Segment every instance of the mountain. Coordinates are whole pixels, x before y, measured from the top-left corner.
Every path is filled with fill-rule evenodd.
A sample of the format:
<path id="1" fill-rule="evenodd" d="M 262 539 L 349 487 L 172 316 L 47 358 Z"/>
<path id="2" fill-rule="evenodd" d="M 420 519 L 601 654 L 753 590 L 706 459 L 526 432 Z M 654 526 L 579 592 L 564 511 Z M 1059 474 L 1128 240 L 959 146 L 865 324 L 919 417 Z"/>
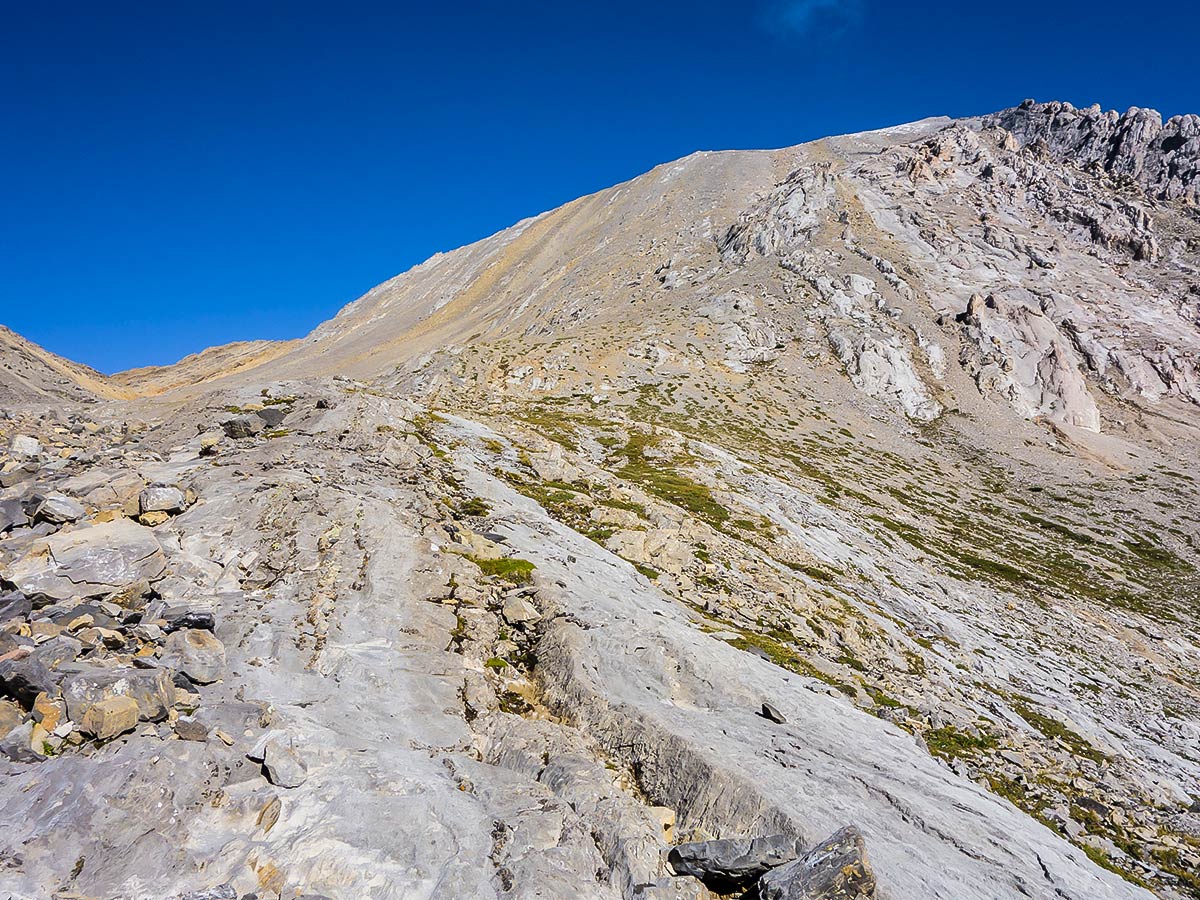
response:
<path id="1" fill-rule="evenodd" d="M 298 342 L 230 345 L 169 366 L 112 376 L 123 397 L 50 411 L 28 391 L 7 402 L 0 433 L 10 458 L 0 471 L 0 686 L 2 884 L 17 896 L 192 896 L 705 898 L 755 884 L 763 897 L 1176 898 L 1200 896 L 1200 636 L 1197 631 L 1200 552 L 1200 119 L 1029 102 L 989 116 L 920 122 L 778 150 L 697 153 L 433 259 L 375 288 Z M 675 846 L 724 838 L 756 844 Z"/>
<path id="2" fill-rule="evenodd" d="M 99 372 L 55 355 L 0 324 L 0 403 L 23 403 L 61 399 L 77 402 L 91 402 L 101 398 L 113 399 L 126 396 L 125 392 Z"/>

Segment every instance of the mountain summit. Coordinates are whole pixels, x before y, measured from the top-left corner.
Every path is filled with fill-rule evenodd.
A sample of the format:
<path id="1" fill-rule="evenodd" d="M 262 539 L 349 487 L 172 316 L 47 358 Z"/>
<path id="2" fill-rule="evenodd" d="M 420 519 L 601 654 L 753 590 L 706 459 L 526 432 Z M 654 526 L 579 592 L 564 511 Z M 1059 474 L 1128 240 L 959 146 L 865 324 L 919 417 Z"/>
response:
<path id="1" fill-rule="evenodd" d="M 0 885 L 14 897 L 641 898 L 1180 898 L 1200 896 L 1200 595 L 1200 118 L 1030 102 L 990 116 L 924 121 L 772 151 L 701 152 L 434 258 L 375 288 L 298 342 L 246 342 L 107 378 L 1 332 L 0 515 Z"/>

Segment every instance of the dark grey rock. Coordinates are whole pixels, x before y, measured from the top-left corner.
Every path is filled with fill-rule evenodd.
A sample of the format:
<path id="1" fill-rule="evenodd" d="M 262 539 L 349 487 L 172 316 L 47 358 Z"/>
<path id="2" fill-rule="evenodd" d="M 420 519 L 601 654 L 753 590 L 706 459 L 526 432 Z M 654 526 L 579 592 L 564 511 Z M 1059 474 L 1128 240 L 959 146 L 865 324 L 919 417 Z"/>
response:
<path id="1" fill-rule="evenodd" d="M 45 692 L 52 695 L 57 692 L 57 681 L 48 668 L 35 657 L 27 656 L 22 658 L 6 660 L 0 663 L 0 695 L 10 697 L 20 703 L 26 708 L 30 708 L 39 693 Z"/>
<path id="2" fill-rule="evenodd" d="M 29 520 L 22 503 L 15 499 L 0 500 L 0 534 L 5 533 L 16 527 L 26 526 Z"/>
<path id="3" fill-rule="evenodd" d="M 85 515 L 86 511 L 80 503 L 72 498 L 60 493 L 54 493 L 47 496 L 39 505 L 35 514 L 35 520 L 58 524 L 63 524 L 76 521 Z"/>
<path id="4" fill-rule="evenodd" d="M 857 828 L 851 825 L 844 828 L 811 849 L 800 858 L 770 871 L 761 878 L 758 887 L 760 900 L 855 900 L 874 897 L 875 877 L 867 859 L 863 839 Z"/>
<path id="5" fill-rule="evenodd" d="M 692 876 L 699 879 L 712 889 L 724 893 L 746 889 L 771 868 L 796 859 L 801 851 L 796 839 L 785 835 L 771 835 L 748 840 L 719 840 L 685 843 L 672 848 L 667 859 L 676 874 Z"/>
<path id="6" fill-rule="evenodd" d="M 241 414 L 221 422 L 221 428 L 229 438 L 248 438 L 258 434 L 264 429 L 265 423 L 259 416 Z"/>
<path id="7" fill-rule="evenodd" d="M 782 724 L 787 722 L 786 718 L 778 709 L 768 702 L 763 702 L 760 715 L 768 720 L 777 724 Z"/>
<path id="8" fill-rule="evenodd" d="M 284 421 L 291 412 L 291 408 L 280 405 L 271 405 L 255 411 L 257 416 L 262 419 L 265 425 L 270 428 L 278 428 Z"/>
<path id="9" fill-rule="evenodd" d="M 0 595 L 0 625 L 13 619 L 20 619 L 27 618 L 32 610 L 32 602 L 20 592 L 7 592 Z"/>
<path id="10" fill-rule="evenodd" d="M 211 631 L 215 628 L 215 617 L 210 607 L 186 605 L 177 605 L 164 608 L 158 615 L 165 623 L 163 630 L 168 633 L 183 629 L 200 629 Z"/>

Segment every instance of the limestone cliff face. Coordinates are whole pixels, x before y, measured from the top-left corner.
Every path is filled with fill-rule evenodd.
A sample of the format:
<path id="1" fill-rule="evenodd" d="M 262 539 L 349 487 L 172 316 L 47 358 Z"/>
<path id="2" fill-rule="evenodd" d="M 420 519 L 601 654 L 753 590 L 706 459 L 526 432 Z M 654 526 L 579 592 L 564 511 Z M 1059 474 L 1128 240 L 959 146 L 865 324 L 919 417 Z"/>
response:
<path id="1" fill-rule="evenodd" d="M 936 119 L 779 150 L 695 154 L 431 260 L 375 288 L 296 343 L 249 342 L 105 379 L 0 332 L 0 603 L 0 896 L 181 898 L 700 900 L 755 888 L 763 897 L 1139 900 L 1195 897 L 1200 869 L 1200 636 L 1200 220 L 1195 212 L 1195 120 L 1027 104 L 983 119 Z"/>

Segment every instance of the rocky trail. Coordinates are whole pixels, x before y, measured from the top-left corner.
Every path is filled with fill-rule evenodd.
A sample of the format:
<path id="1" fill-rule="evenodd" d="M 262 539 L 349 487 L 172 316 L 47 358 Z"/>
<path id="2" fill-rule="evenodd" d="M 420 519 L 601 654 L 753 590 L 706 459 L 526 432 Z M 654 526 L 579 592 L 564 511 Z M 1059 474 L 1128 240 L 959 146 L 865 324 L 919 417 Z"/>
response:
<path id="1" fill-rule="evenodd" d="M 1027 105 L 981 120 L 936 120 L 769 153 L 699 154 L 436 259 L 376 289 L 300 342 L 240 344 L 109 381 L 15 338 L 0 438 L 0 898 L 608 898 L 612 900 L 1196 897 L 1200 888 L 1200 668 L 1195 296 L 1199 293 L 1191 119 L 1160 125 L 1052 104 Z M 1067 128 L 1125 148 L 1108 157 Z M 1130 132 L 1159 143 L 1130 156 Z"/>

